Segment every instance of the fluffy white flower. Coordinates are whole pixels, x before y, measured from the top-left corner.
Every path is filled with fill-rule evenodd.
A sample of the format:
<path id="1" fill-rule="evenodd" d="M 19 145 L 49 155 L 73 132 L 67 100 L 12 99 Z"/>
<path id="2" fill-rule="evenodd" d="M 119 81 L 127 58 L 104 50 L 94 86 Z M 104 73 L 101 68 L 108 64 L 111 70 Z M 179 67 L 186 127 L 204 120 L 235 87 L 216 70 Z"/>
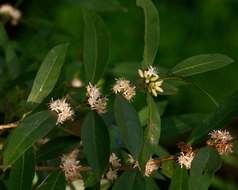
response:
<path id="1" fill-rule="evenodd" d="M 82 167 L 77 159 L 77 158 L 79 151 L 77 148 L 76 150 L 74 150 L 70 153 L 67 155 L 63 155 L 61 159 L 61 163 L 60 167 L 63 171 L 67 180 L 70 182 L 77 179 L 81 177 L 80 172 L 80 168 Z"/>
<path id="2" fill-rule="evenodd" d="M 212 137 L 211 138 L 219 141 L 226 142 L 233 140 L 233 138 L 228 131 L 224 130 L 215 130 L 210 133 L 208 134 Z"/>
<path id="3" fill-rule="evenodd" d="M 106 97 L 102 96 L 99 90 L 96 86 L 94 86 L 90 83 L 89 83 L 86 88 L 87 88 L 88 103 L 90 106 L 92 110 L 96 110 L 99 113 L 105 113 L 107 110 L 107 103 L 108 99 Z"/>
<path id="4" fill-rule="evenodd" d="M 117 168 L 121 167 L 120 159 L 117 157 L 115 153 L 113 153 L 110 155 L 109 162 L 112 166 L 113 168 Z"/>
<path id="5" fill-rule="evenodd" d="M 178 162 L 180 165 L 182 169 L 184 165 L 186 169 L 190 169 L 191 168 L 191 164 L 193 160 L 195 155 L 194 152 L 186 152 L 188 153 L 181 152 L 179 157 L 178 158 Z"/>
<path id="6" fill-rule="evenodd" d="M 145 168 L 145 176 L 149 177 L 154 171 L 158 169 L 159 165 L 158 167 L 158 164 L 155 159 L 150 158 L 147 162 Z"/>
<path id="7" fill-rule="evenodd" d="M 21 13 L 20 11 L 9 4 L 4 4 L 0 6 L 0 14 L 2 14 L 10 17 L 11 19 L 11 24 L 13 25 L 17 25 L 19 21 L 21 18 Z"/>
<path id="8" fill-rule="evenodd" d="M 74 112 L 71 107 L 69 103 L 67 103 L 66 98 L 62 98 L 64 99 L 59 99 L 54 101 L 52 100 L 49 104 L 49 108 L 51 111 L 55 111 L 56 112 L 58 117 L 57 120 L 57 124 L 61 124 L 68 120 L 72 120 L 73 118 Z"/>
<path id="9" fill-rule="evenodd" d="M 208 145 L 213 146 L 215 147 L 220 155 L 223 155 L 228 154 L 233 152 L 233 144 L 232 142 L 233 138 L 228 131 L 224 130 L 215 130 L 208 134 L 212 137 L 207 141 L 207 143 Z"/>
<path id="10" fill-rule="evenodd" d="M 113 87 L 113 92 L 116 94 L 121 93 L 128 101 L 132 101 L 131 100 L 136 94 L 135 89 L 136 87 L 132 85 L 131 85 L 129 80 L 124 80 L 126 79 L 118 78 L 120 79 L 116 79 L 116 83 Z"/>

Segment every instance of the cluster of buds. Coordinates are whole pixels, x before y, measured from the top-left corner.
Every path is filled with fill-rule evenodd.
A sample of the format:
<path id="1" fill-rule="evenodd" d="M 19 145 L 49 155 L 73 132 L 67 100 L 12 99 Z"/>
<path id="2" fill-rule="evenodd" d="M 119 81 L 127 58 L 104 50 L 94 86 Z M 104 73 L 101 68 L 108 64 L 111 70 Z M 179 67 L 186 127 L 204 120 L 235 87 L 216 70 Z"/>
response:
<path id="1" fill-rule="evenodd" d="M 109 161 L 110 165 L 108 170 L 105 176 L 108 180 L 112 181 L 116 179 L 118 176 L 118 174 L 117 174 L 119 170 L 119 169 L 121 166 L 120 159 L 115 155 L 117 154 L 113 153 L 110 156 Z"/>
<path id="2" fill-rule="evenodd" d="M 90 106 L 92 110 L 96 110 L 97 113 L 102 114 L 100 113 L 105 113 L 107 108 L 107 101 L 108 99 L 106 97 L 102 96 L 99 90 L 96 86 L 94 86 L 90 83 L 86 86 L 87 90 L 88 103 Z"/>
<path id="3" fill-rule="evenodd" d="M 79 155 L 79 150 L 77 149 L 75 150 L 74 150 L 70 153 L 66 155 L 63 155 L 61 159 L 61 163 L 60 167 L 63 171 L 68 182 L 71 182 L 77 179 L 81 178 L 80 171 L 81 166 L 79 161 L 77 159 L 78 153 Z"/>
<path id="4" fill-rule="evenodd" d="M 233 138 L 228 131 L 224 130 L 215 130 L 210 133 L 209 132 L 210 138 L 207 142 L 208 145 L 213 146 L 215 147 L 220 155 L 223 155 L 228 154 L 233 152 L 233 144 L 232 142 Z"/>
<path id="5" fill-rule="evenodd" d="M 19 10 L 8 4 L 3 4 L 5 5 L 1 5 L 0 8 L 0 14 L 6 16 L 10 18 L 12 20 L 10 20 L 12 25 L 16 25 L 18 24 L 20 19 L 21 19 L 21 12 Z"/>
<path id="6" fill-rule="evenodd" d="M 71 107 L 69 103 L 67 103 L 66 98 L 62 98 L 64 99 L 59 99 L 54 101 L 52 98 L 52 100 L 49 104 L 49 109 L 52 111 L 56 112 L 58 117 L 57 119 L 57 123 L 55 124 L 62 124 L 66 121 L 68 120 L 72 120 L 73 118 L 74 112 Z"/>
<path id="7" fill-rule="evenodd" d="M 153 96 L 157 97 L 158 93 L 163 93 L 162 84 L 163 84 L 163 80 L 161 80 L 159 76 L 156 68 L 151 66 L 149 66 L 148 69 L 144 70 L 139 69 L 138 72 L 140 77 L 144 79 L 144 83 L 146 84 L 148 90 Z"/>
<path id="8" fill-rule="evenodd" d="M 145 168 L 145 174 L 144 172 L 145 176 L 149 177 L 150 176 L 151 176 L 154 171 L 158 170 L 159 166 L 159 164 L 157 160 L 150 158 L 147 162 Z"/>
<path id="9" fill-rule="evenodd" d="M 125 98 L 129 101 L 133 100 L 132 99 L 136 94 L 135 89 L 136 87 L 132 85 L 131 85 L 129 80 L 124 80 L 126 79 L 118 78 L 120 79 L 116 79 L 116 83 L 113 87 L 113 92 L 116 94 L 121 93 L 124 97 Z"/>
<path id="10" fill-rule="evenodd" d="M 177 159 L 177 161 L 181 167 L 181 168 L 185 167 L 186 169 L 190 169 L 191 167 L 192 162 L 195 156 L 195 153 L 193 151 L 191 146 L 187 145 L 184 143 L 179 143 L 178 146 L 181 150 L 180 154 Z"/>

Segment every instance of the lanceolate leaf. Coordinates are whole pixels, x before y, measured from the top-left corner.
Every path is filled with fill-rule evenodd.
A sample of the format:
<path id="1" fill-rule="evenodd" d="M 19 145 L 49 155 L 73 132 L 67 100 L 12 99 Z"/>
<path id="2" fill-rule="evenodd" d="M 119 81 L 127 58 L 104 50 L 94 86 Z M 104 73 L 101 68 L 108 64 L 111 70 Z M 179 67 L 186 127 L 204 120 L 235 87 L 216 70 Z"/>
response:
<path id="1" fill-rule="evenodd" d="M 60 171 L 56 171 L 49 174 L 49 175 L 37 189 L 38 190 L 65 190 L 66 186 L 66 181 L 64 175 L 64 173 Z"/>
<path id="2" fill-rule="evenodd" d="M 116 122 L 119 128 L 119 130 L 122 140 L 126 147 L 131 153 L 135 159 L 138 159 L 139 155 L 141 151 L 143 140 L 143 133 L 142 128 L 140 125 L 139 119 L 136 111 L 130 103 L 121 96 L 116 96 L 114 107 L 114 111 Z"/>
<path id="3" fill-rule="evenodd" d="M 137 171 L 125 171 L 118 179 L 115 183 L 112 189 L 113 190 L 120 190 L 124 189 L 129 190 L 145 190 L 145 181 L 141 173 Z"/>
<path id="4" fill-rule="evenodd" d="M 201 73 L 207 72 L 209 71 L 218 69 L 228 65 L 234 61 L 229 57 L 225 55 L 219 54 L 202 54 L 204 55 L 199 55 L 191 57 L 183 61 L 178 64 L 173 68 L 172 68 L 171 72 L 176 75 L 184 76 L 185 77 L 195 75 Z"/>
<path id="5" fill-rule="evenodd" d="M 84 147 L 84 152 L 85 154 L 89 164 L 97 175 L 98 179 L 100 179 L 102 175 L 105 171 L 107 167 L 109 161 L 110 151 L 110 146 L 109 133 L 104 123 L 100 117 L 93 112 L 90 112 L 86 117 L 82 127 L 82 139 Z"/>
<path id="6" fill-rule="evenodd" d="M 62 44 L 56 46 L 52 49 L 49 52 L 45 58 L 40 68 L 39 69 L 34 81 L 33 86 L 27 101 L 30 102 L 37 103 L 41 103 L 44 98 L 47 97 L 54 87 L 57 81 L 61 71 L 61 69 L 64 63 L 65 57 L 66 52 L 68 47 L 68 44 Z"/>
<path id="7" fill-rule="evenodd" d="M 7 143 L 5 148 L 3 160 L 5 166 L 6 165 L 7 166 L 12 164 L 24 154 L 37 140 L 43 137 L 47 134 L 55 127 L 56 119 L 52 114 L 47 111 L 43 111 L 36 113 L 24 119 L 18 127 L 12 131 L 10 135 L 7 140 Z"/>
<path id="8" fill-rule="evenodd" d="M 171 180 L 171 183 L 169 187 L 169 190 L 188 190 L 188 173 L 186 169 L 184 168 L 180 168 L 178 165 L 175 171 Z"/>
<path id="9" fill-rule="evenodd" d="M 85 68 L 86 75 L 87 81 L 92 81 L 90 82 L 96 83 L 102 76 L 109 60 L 109 35 L 105 25 L 103 21 L 99 16 L 94 13 L 90 11 L 85 10 L 83 11 L 84 23 L 85 23 L 84 30 L 84 37 L 83 56 L 83 60 Z"/>
<path id="10" fill-rule="evenodd" d="M 153 3 L 152 0 L 137 0 L 137 5 L 143 9 L 145 17 L 145 28 L 144 41 L 145 45 L 144 46 L 143 65 L 146 66 L 152 65 L 155 59 L 158 49 L 159 45 L 160 31 L 159 18 L 159 14 L 157 9 Z"/>
<path id="11" fill-rule="evenodd" d="M 32 188 L 32 181 L 34 176 L 35 170 L 34 158 L 33 149 L 30 149 L 24 153 L 14 164 L 11 168 L 10 177 L 10 179 L 8 183 L 9 184 L 8 189 L 9 190 L 31 190 Z"/>
<path id="12" fill-rule="evenodd" d="M 210 147 L 206 147 L 200 149 L 192 162 L 192 166 L 190 171 L 189 182 L 189 190 L 207 190 L 211 182 L 212 175 L 221 167 L 221 159 L 219 155 L 215 149 Z"/>
<path id="13" fill-rule="evenodd" d="M 207 138 L 207 136 L 210 131 L 220 129 L 225 127 L 225 125 L 233 121 L 238 115 L 238 91 L 235 91 L 231 96 L 226 99 L 226 100 L 208 120 L 205 125 L 201 125 L 200 127 L 195 129 L 191 135 L 189 141 L 190 139 L 190 143 L 198 142 L 199 141 L 205 139 L 203 138 Z"/>
<path id="14" fill-rule="evenodd" d="M 144 143 L 141 155 L 141 163 L 143 167 L 145 163 L 146 163 L 153 154 L 155 149 L 158 145 L 160 136 L 161 127 L 160 114 L 157 106 L 150 94 L 147 95 L 148 113 L 148 119 L 147 126 L 145 130 L 144 139 Z"/>

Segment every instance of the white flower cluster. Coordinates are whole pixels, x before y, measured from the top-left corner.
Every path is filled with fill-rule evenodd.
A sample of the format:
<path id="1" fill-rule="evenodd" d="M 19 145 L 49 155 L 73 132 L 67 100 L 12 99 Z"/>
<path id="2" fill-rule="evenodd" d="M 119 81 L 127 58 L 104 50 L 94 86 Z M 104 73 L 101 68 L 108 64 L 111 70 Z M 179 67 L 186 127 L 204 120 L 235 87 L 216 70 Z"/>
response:
<path id="1" fill-rule="evenodd" d="M 186 152 L 188 153 L 181 152 L 179 157 L 178 158 L 178 162 L 180 165 L 182 169 L 184 165 L 186 169 L 190 169 L 191 168 L 191 164 L 193 160 L 195 155 L 194 152 Z"/>
<path id="2" fill-rule="evenodd" d="M 108 99 L 106 97 L 102 96 L 99 90 L 96 86 L 94 86 L 90 83 L 86 86 L 87 90 L 88 103 L 90 106 L 92 110 L 96 110 L 98 114 L 103 113 L 105 113 L 107 110 L 107 101 Z"/>
<path id="3" fill-rule="evenodd" d="M 4 4 L 0 6 L 0 14 L 5 15 L 9 17 L 10 17 L 11 21 L 12 26 L 13 25 L 17 25 L 18 24 L 20 19 L 21 19 L 21 13 L 20 11 L 9 4 Z"/>
<path id="4" fill-rule="evenodd" d="M 113 92 L 116 94 L 120 93 L 129 101 L 133 100 L 132 99 L 136 94 L 135 88 L 136 88 L 135 86 L 131 85 L 130 81 L 128 80 L 122 79 L 124 78 L 118 78 L 120 79 L 116 79 L 116 83 L 113 87 Z"/>
<path id="5" fill-rule="evenodd" d="M 157 97 L 158 93 L 162 93 L 164 92 L 162 88 L 163 80 L 161 80 L 159 76 L 156 68 L 151 66 L 149 66 L 148 69 L 144 70 L 139 69 L 138 72 L 140 77 L 144 79 L 144 83 L 146 84 L 148 90 L 153 96 Z"/>
<path id="6" fill-rule="evenodd" d="M 152 176 L 150 175 L 159 168 L 158 162 L 154 159 L 150 158 L 147 162 L 145 168 L 145 176 L 150 177 L 148 176 Z"/>
<path id="7" fill-rule="evenodd" d="M 233 144 L 232 142 L 233 138 L 228 131 L 224 130 L 215 130 L 210 133 L 209 134 L 211 138 L 207 141 L 207 144 L 216 148 L 220 155 L 223 155 L 228 154 L 233 152 Z"/>
<path id="8" fill-rule="evenodd" d="M 79 151 L 80 150 L 76 149 L 67 155 L 63 155 L 61 159 L 61 163 L 60 167 L 63 171 L 67 180 L 67 181 L 71 182 L 75 180 L 80 178 L 81 177 L 80 172 L 80 168 L 82 167 L 77 159 L 78 153 L 79 155 Z"/>
<path id="9" fill-rule="evenodd" d="M 49 104 L 49 108 L 51 111 L 55 111 L 57 114 L 58 118 L 57 119 L 57 123 L 55 124 L 62 124 L 66 121 L 68 120 L 72 120 L 73 118 L 74 112 L 71 107 L 69 103 L 67 103 L 66 98 L 62 98 L 64 99 L 59 99 L 54 101 L 52 100 Z"/>
<path id="10" fill-rule="evenodd" d="M 105 177 L 109 180 L 113 181 L 114 180 L 118 177 L 118 174 L 117 174 L 119 170 L 119 169 L 121 166 L 120 159 L 115 155 L 117 154 L 113 153 L 110 156 L 109 161 L 110 165 L 109 169 L 106 174 Z"/>

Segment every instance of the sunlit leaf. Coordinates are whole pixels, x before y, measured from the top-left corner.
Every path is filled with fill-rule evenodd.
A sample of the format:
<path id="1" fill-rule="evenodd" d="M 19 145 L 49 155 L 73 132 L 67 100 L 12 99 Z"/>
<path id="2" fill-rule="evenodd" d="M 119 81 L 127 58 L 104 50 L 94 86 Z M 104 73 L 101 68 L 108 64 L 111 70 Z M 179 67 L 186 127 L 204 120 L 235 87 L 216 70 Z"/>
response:
<path id="1" fill-rule="evenodd" d="M 199 55 L 191 57 L 181 62 L 174 67 L 172 68 L 171 73 L 175 74 L 176 75 L 184 76 L 185 77 L 194 75 L 210 71 L 218 69 L 228 65 L 234 61 L 229 57 L 225 55 L 219 54 L 202 54 L 204 55 Z"/>
<path id="2" fill-rule="evenodd" d="M 29 96 L 27 100 L 29 102 L 37 103 L 41 103 L 43 99 L 49 95 L 49 94 L 53 89 L 57 81 L 61 71 L 61 69 L 64 63 L 65 56 L 68 46 L 68 44 L 62 44 L 57 46 L 56 46 L 52 49 L 48 53 L 39 69 L 34 81 L 32 89 Z"/>
<path id="3" fill-rule="evenodd" d="M 160 31 L 159 14 L 157 9 L 153 3 L 152 0 L 137 0 L 136 2 L 139 7 L 143 8 L 144 13 L 145 17 L 145 24 L 144 45 L 144 49 L 143 62 L 142 62 L 144 66 L 152 65 L 154 62 L 158 49 L 159 45 Z"/>
<path id="4" fill-rule="evenodd" d="M 41 138 L 48 134 L 55 126 L 56 122 L 56 118 L 50 113 L 47 111 L 42 111 L 31 115 L 27 117 L 21 122 L 17 128 L 12 131 L 7 140 L 7 142 L 4 153 L 4 157 L 3 161 L 6 166 L 10 165 L 12 164 L 24 154 L 36 141 Z"/>

